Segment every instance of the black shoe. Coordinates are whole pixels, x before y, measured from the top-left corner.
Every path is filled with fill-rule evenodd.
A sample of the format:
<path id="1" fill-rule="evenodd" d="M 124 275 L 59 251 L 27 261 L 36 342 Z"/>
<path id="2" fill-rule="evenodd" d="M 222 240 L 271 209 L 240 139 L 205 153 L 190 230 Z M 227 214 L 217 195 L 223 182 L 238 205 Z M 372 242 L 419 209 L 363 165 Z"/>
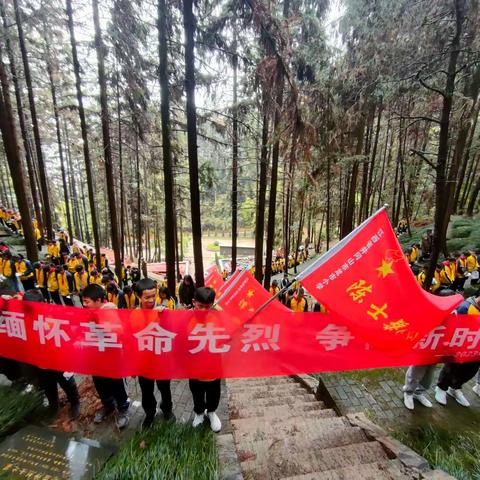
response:
<path id="1" fill-rule="evenodd" d="M 173 423 L 176 419 L 176 418 L 173 412 L 171 411 L 167 412 L 163 412 L 163 419 L 167 421 L 172 421 Z"/>
<path id="2" fill-rule="evenodd" d="M 147 414 L 142 424 L 142 429 L 146 429 L 151 427 L 154 421 L 155 417 L 155 413 L 151 414 Z"/>
<path id="3" fill-rule="evenodd" d="M 80 404 L 79 403 L 71 405 L 70 410 L 70 418 L 73 420 L 77 420 L 80 415 Z"/>

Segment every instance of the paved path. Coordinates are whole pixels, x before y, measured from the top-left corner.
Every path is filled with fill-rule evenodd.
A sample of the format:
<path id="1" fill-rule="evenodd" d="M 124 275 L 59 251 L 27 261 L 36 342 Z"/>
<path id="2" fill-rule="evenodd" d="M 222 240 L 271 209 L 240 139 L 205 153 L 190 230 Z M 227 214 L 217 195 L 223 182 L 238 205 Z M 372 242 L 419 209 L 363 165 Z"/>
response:
<path id="1" fill-rule="evenodd" d="M 435 425 L 449 430 L 465 432 L 471 430 L 477 431 L 480 427 L 480 398 L 472 390 L 474 379 L 465 385 L 462 390 L 471 404 L 470 408 L 461 407 L 453 398 L 448 397 L 446 407 L 439 404 L 434 400 L 434 392 L 435 382 L 426 394 L 433 403 L 433 408 L 426 408 L 415 402 L 415 408 L 412 412 L 404 407 L 402 389 L 404 378 L 405 369 L 384 369 L 386 370 L 331 373 L 318 374 L 337 406 L 343 414 L 364 412 L 376 422 L 385 428 L 390 429 L 406 428 L 427 425 Z M 437 370 L 437 376 L 440 369 L 440 365 Z"/>

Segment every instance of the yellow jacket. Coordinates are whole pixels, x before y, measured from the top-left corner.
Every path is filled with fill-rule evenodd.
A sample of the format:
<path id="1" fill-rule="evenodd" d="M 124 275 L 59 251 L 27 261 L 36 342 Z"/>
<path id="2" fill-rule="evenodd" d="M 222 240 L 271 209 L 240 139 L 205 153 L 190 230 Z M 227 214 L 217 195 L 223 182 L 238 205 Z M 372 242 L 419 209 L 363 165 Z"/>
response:
<path id="1" fill-rule="evenodd" d="M 136 295 L 132 292 L 131 294 L 124 294 L 124 297 L 127 310 L 128 309 L 135 309 L 137 305 L 137 299 Z"/>
<path id="2" fill-rule="evenodd" d="M 60 258 L 60 252 L 59 247 L 57 244 L 53 245 L 49 244 L 47 248 L 47 253 L 52 257 Z"/>
<path id="3" fill-rule="evenodd" d="M 68 271 L 71 273 L 75 273 L 75 268 L 79 263 L 77 259 L 78 258 L 69 258 L 67 262 Z"/>
<path id="4" fill-rule="evenodd" d="M 303 296 L 300 301 L 295 297 L 293 297 L 290 302 L 290 307 L 292 311 L 297 312 L 305 312 L 307 309 L 307 302 L 306 300 Z"/>
<path id="5" fill-rule="evenodd" d="M 17 262 L 16 261 L 15 266 L 16 272 L 22 274 L 20 277 L 20 280 L 26 280 L 31 278 L 35 275 L 32 269 L 28 267 L 27 263 L 23 260 L 21 260 Z"/>
<path id="6" fill-rule="evenodd" d="M 67 277 L 67 273 L 65 271 L 63 272 L 58 274 L 57 276 L 58 286 L 59 292 L 61 296 L 67 296 L 71 293 L 70 290 Z"/>
<path id="7" fill-rule="evenodd" d="M 79 292 L 83 290 L 89 283 L 89 276 L 87 272 L 83 271 L 82 273 L 76 272 L 75 272 L 74 276 L 75 288 L 76 292 Z"/>
<path id="8" fill-rule="evenodd" d="M 56 272 L 54 271 L 50 271 L 47 276 L 47 285 L 48 291 L 52 292 L 56 292 L 59 290 L 59 286 Z"/>
<path id="9" fill-rule="evenodd" d="M 44 288 L 45 286 L 45 274 L 43 268 L 36 268 L 35 271 L 35 277 L 37 285 L 41 288 Z"/>
<path id="10" fill-rule="evenodd" d="M 477 260 L 477 258 L 473 255 L 469 255 L 466 260 L 466 267 L 469 273 L 473 272 L 479 266 Z"/>

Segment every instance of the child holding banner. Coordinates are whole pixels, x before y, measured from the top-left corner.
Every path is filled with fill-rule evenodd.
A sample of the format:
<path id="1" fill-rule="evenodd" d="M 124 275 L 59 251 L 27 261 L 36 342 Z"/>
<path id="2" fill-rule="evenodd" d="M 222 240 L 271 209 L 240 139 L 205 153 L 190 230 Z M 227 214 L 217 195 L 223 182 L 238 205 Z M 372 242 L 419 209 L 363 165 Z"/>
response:
<path id="1" fill-rule="evenodd" d="M 157 401 L 154 393 L 155 387 L 155 382 L 161 394 L 161 400 L 160 409 L 162 410 L 164 419 L 169 420 L 174 419 L 172 398 L 170 384 L 171 380 L 155 380 L 140 376 L 138 377 L 142 395 L 142 406 L 146 415 L 142 425 L 144 429 L 150 427 L 154 421 L 156 413 Z M 163 310 L 167 307 L 161 305 L 157 306 L 156 301 L 157 293 L 155 284 L 153 280 L 149 278 L 144 278 L 136 283 L 135 288 L 135 292 L 139 300 L 139 308 L 148 310 L 155 309 Z"/>
<path id="2" fill-rule="evenodd" d="M 219 432 L 221 429 L 221 422 L 216 413 L 219 404 L 221 392 L 221 379 L 208 380 L 190 379 L 189 386 L 192 393 L 194 405 L 194 412 L 193 427 L 197 427 L 204 423 L 205 417 L 205 413 L 208 417 L 210 422 L 210 426 L 213 432 Z M 201 287 L 196 289 L 193 299 L 193 305 L 195 310 L 208 310 L 213 307 L 215 299 L 215 290 L 208 287 Z"/>

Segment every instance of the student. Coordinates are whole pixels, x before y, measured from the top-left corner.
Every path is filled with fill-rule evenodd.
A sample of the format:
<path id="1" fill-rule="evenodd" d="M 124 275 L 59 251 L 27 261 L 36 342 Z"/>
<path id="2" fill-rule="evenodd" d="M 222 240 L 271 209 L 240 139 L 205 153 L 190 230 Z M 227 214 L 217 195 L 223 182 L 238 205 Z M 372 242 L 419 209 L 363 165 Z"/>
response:
<path id="1" fill-rule="evenodd" d="M 77 419 L 80 415 L 80 399 L 77 387 L 73 374 L 65 374 L 64 372 L 47 369 L 38 369 L 38 373 L 40 380 L 40 385 L 46 396 L 49 404 L 49 408 L 52 413 L 57 413 L 59 408 L 58 384 L 63 389 L 70 404 L 70 415 L 71 419 Z M 23 300 L 28 301 L 45 303 L 45 300 L 40 289 L 31 289 L 26 291 Z"/>
<path id="2" fill-rule="evenodd" d="M 464 363 L 445 363 L 440 372 L 437 385 L 435 389 L 435 400 L 442 405 L 447 405 L 447 395 L 452 397 L 461 405 L 465 407 L 469 407 L 470 403 L 465 397 L 461 389 L 463 385 L 475 376 L 480 366 L 480 362 L 468 362 Z M 459 314 L 480 315 L 480 296 L 478 297 L 471 297 L 465 300 L 456 310 Z"/>
<path id="3" fill-rule="evenodd" d="M 179 290 L 179 297 L 180 303 L 186 308 L 191 308 L 194 296 L 195 288 L 194 284 L 193 279 L 190 275 L 185 275 L 180 285 Z"/>
<path id="4" fill-rule="evenodd" d="M 74 280 L 75 292 L 80 295 L 83 290 L 89 283 L 89 276 L 82 264 L 81 266 L 80 264 L 76 266 L 76 271 L 74 275 Z"/>
<path id="5" fill-rule="evenodd" d="M 157 406 L 157 401 L 154 393 L 156 384 L 161 394 L 161 399 L 160 408 L 163 413 L 163 418 L 166 420 L 174 419 L 172 398 L 170 384 L 170 380 L 155 380 L 139 376 L 139 382 L 142 393 L 142 406 L 145 412 L 145 418 L 142 425 L 144 429 L 150 427 L 153 423 L 155 418 Z M 157 294 L 155 284 L 153 280 L 149 278 L 144 278 L 136 283 L 135 292 L 139 301 L 139 309 L 144 309 L 148 310 L 157 309 L 164 310 L 165 306 L 156 306 L 156 298 Z"/>
<path id="6" fill-rule="evenodd" d="M 44 300 L 48 303 L 50 303 L 50 297 L 48 292 L 47 283 L 48 267 L 42 262 L 36 262 L 33 264 L 34 272 L 34 276 L 37 289 L 38 287 L 42 293 Z"/>
<path id="7" fill-rule="evenodd" d="M 20 280 L 23 286 L 24 291 L 35 288 L 35 281 L 33 268 L 30 262 L 26 259 L 19 255 L 20 256 L 14 256 L 13 259 L 15 262 L 15 267 L 16 275 Z"/>
<path id="8" fill-rule="evenodd" d="M 211 380 L 189 379 L 189 386 L 192 393 L 194 406 L 194 412 L 193 427 L 197 427 L 204 423 L 205 415 L 209 418 L 211 428 L 213 432 L 220 432 L 222 425 L 216 411 L 219 405 L 221 393 L 221 379 L 215 379 Z M 206 287 L 200 287 L 195 290 L 193 302 L 193 306 L 195 310 L 208 310 L 212 308 L 215 300 L 215 292 L 212 288 Z"/>
<path id="9" fill-rule="evenodd" d="M 94 268 L 91 272 L 89 276 L 89 284 L 96 284 L 100 286 L 102 286 L 102 275 L 99 274 L 96 268 Z"/>
<path id="10" fill-rule="evenodd" d="M 137 308 L 138 304 L 138 300 L 137 297 L 133 291 L 131 286 L 127 285 L 126 285 L 123 290 L 124 295 L 125 307 L 125 308 L 129 309 L 133 309 Z"/>
<path id="11" fill-rule="evenodd" d="M 92 378 L 99 397 L 103 406 L 100 410 L 96 412 L 94 419 L 94 423 L 98 424 L 102 422 L 115 412 L 115 408 L 117 409 L 116 424 L 119 429 L 125 428 L 129 422 L 128 410 L 130 404 L 123 380 L 97 376 L 93 376 Z M 92 309 L 117 308 L 113 305 L 105 302 L 105 290 L 100 286 L 96 284 L 89 284 L 83 291 L 81 297 L 82 304 L 84 308 Z"/>
<path id="12" fill-rule="evenodd" d="M 61 299 L 59 293 L 59 287 L 57 275 L 57 268 L 62 268 L 54 266 L 52 263 L 46 273 L 47 277 L 47 288 L 52 301 L 58 305 L 62 305 Z"/>
<path id="13" fill-rule="evenodd" d="M 175 309 L 175 300 L 171 295 L 167 287 L 160 287 L 158 290 L 157 301 L 156 299 L 157 306 L 162 306 L 166 308 L 166 309 L 173 310 Z"/>
<path id="14" fill-rule="evenodd" d="M 280 290 L 279 286 L 278 288 L 278 284 L 277 280 L 273 280 L 269 290 L 269 293 L 273 296 L 277 294 Z"/>
<path id="15" fill-rule="evenodd" d="M 295 312 L 307 312 L 308 310 L 308 303 L 305 297 L 304 296 L 304 292 L 303 288 L 298 288 L 292 298 L 289 299 L 288 303 L 288 307 Z"/>
<path id="16" fill-rule="evenodd" d="M 122 308 L 120 309 L 126 308 L 123 291 L 120 290 L 115 282 L 110 280 L 106 286 L 106 291 L 107 301 L 114 304 L 118 308 Z"/>
<path id="17" fill-rule="evenodd" d="M 69 272 L 67 270 L 68 267 L 66 265 L 62 266 L 57 266 L 55 270 L 56 270 L 58 285 L 58 292 L 61 297 L 65 306 L 74 306 L 71 296 L 73 279 Z"/>

